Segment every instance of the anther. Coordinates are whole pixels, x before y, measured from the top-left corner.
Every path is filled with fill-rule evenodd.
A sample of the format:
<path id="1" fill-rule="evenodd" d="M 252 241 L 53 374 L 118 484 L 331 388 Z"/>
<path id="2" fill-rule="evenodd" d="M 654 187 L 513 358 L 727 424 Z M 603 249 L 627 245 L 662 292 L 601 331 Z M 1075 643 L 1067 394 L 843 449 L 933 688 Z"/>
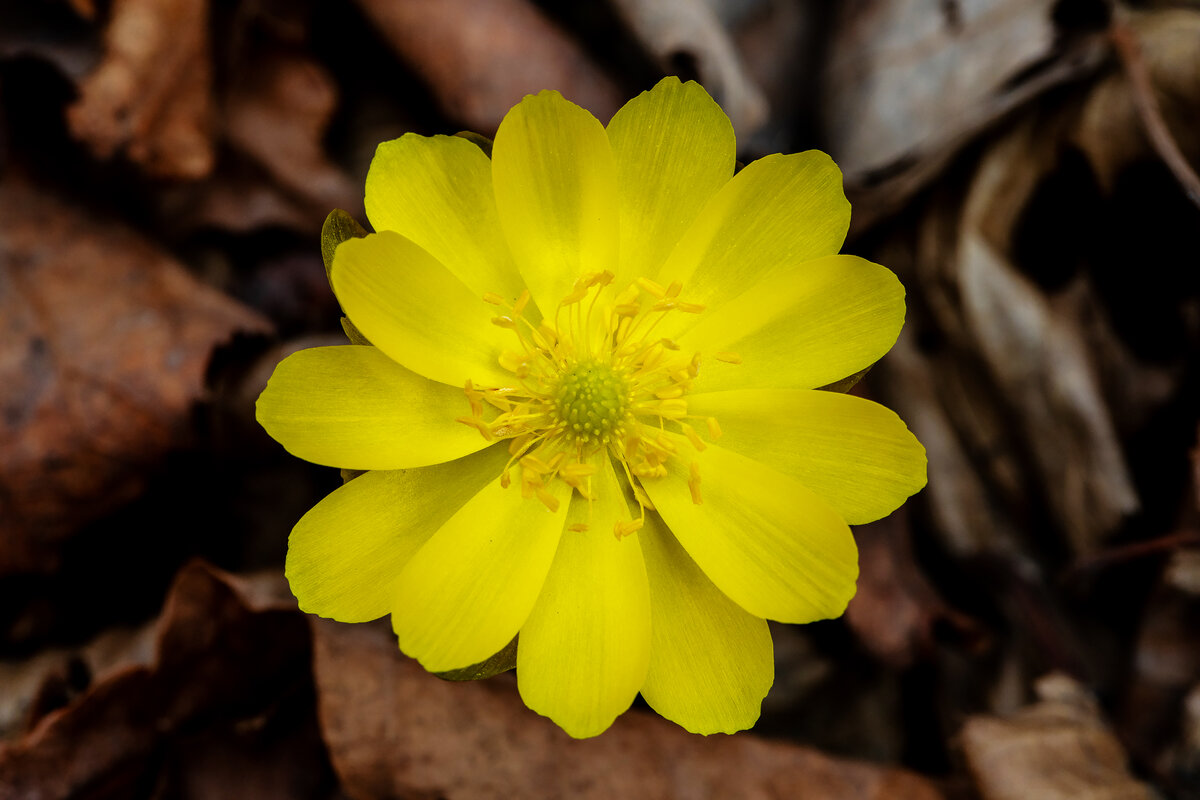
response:
<path id="1" fill-rule="evenodd" d="M 716 353 L 714 357 L 719 361 L 733 365 L 738 365 L 742 363 L 742 359 L 740 355 L 735 352 L 727 351 Z"/>
<path id="2" fill-rule="evenodd" d="M 492 292 L 485 292 L 483 295 L 483 300 L 488 303 L 493 305 L 500 306 L 504 304 L 504 298 L 497 294 Z"/>

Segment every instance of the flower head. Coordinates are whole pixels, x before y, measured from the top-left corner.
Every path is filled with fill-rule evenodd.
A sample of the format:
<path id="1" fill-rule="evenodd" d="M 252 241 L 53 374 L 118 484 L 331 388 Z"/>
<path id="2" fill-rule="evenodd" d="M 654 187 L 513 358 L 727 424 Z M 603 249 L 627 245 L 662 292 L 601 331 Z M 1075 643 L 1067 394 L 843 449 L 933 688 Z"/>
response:
<path id="1" fill-rule="evenodd" d="M 319 464 L 369 471 L 332 493 L 299 521 L 290 539 L 286 573 L 303 610 L 351 623 L 390 615 L 402 650 L 436 673 L 484 662 L 517 637 L 518 686 L 526 703 L 577 737 L 599 734 L 640 694 L 662 715 L 695 732 L 737 731 L 752 726 L 774 674 L 767 619 L 798 623 L 839 616 L 854 593 L 858 558 L 849 527 L 890 513 L 925 482 L 925 451 L 893 412 L 860 398 L 817 389 L 867 369 L 893 345 L 904 319 L 903 288 L 888 269 L 839 252 L 850 213 L 836 165 L 817 151 L 763 158 L 735 173 L 735 143 L 729 120 L 699 85 L 668 78 L 622 107 L 607 127 L 553 91 L 527 97 L 505 117 L 490 155 L 467 138 L 406 136 L 380 145 L 367 179 L 366 211 L 377 232 L 341 243 L 332 262 L 331 282 L 361 344 L 303 350 L 281 362 L 258 403 L 258 420 L 289 452 Z"/>

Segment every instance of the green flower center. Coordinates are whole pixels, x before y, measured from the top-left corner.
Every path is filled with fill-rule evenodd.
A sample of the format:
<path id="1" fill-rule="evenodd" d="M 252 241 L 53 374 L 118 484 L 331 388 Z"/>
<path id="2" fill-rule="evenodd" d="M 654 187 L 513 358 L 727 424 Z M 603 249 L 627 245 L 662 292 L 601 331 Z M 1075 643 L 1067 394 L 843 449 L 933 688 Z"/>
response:
<path id="1" fill-rule="evenodd" d="M 609 365 L 590 359 L 574 363 L 562 372 L 553 394 L 556 417 L 568 426 L 579 443 L 597 442 L 603 444 L 623 434 L 623 425 L 629 413 L 630 399 L 630 388 L 627 380 Z"/>

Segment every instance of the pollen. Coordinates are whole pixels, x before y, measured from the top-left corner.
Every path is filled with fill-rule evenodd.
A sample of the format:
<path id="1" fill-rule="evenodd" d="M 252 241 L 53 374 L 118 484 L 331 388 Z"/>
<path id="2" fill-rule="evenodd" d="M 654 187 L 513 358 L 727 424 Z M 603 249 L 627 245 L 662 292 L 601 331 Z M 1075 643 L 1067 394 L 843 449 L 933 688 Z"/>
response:
<path id="1" fill-rule="evenodd" d="M 687 301 L 685 287 L 676 280 L 665 287 L 643 277 L 623 287 L 614 286 L 614 273 L 606 271 L 581 275 L 548 316 L 542 317 L 526 291 L 510 306 L 499 293 L 485 293 L 481 299 L 501 311 L 491 322 L 516 337 L 515 345 L 501 350 L 497 363 L 512 376 L 509 384 L 485 387 L 469 380 L 464 387 L 471 413 L 456 420 L 477 429 L 487 441 L 506 440 L 510 459 L 500 478 L 505 489 L 515 483 L 523 496 L 556 510 L 560 504 L 547 488 L 558 479 L 589 502 L 597 500 L 600 486 L 612 483 L 598 474 L 607 459 L 642 511 L 636 519 L 614 521 L 612 531 L 619 540 L 640 531 L 647 510 L 654 510 L 647 483 L 675 479 L 667 464 L 682 457 L 682 442 L 699 454 L 708 446 L 690 420 L 715 439 L 721 434 L 716 420 L 689 414 L 688 395 L 699 375 L 702 354 L 685 351 L 672 337 L 663 319 L 702 313 L 705 306 Z M 693 503 L 701 503 L 699 465 L 692 461 L 687 482 Z M 735 353 L 719 352 L 713 357 L 731 363 L 741 361 Z M 584 534 L 590 527 L 580 522 L 571 529 Z"/>

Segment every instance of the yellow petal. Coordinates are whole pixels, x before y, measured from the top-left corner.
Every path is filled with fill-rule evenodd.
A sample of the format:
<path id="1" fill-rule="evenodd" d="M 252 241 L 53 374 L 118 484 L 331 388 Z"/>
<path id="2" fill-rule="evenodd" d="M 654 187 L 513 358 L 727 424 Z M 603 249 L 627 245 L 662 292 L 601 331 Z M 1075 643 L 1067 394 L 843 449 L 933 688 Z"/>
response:
<path id="1" fill-rule="evenodd" d="M 423 466 L 452 460 L 481 449 L 488 444 L 477 430 L 454 421 L 455 416 L 470 415 L 470 407 L 462 389 L 431 381 L 401 366 L 374 347 L 350 345 L 299 350 L 280 363 L 257 401 L 256 413 L 259 423 L 294 456 L 323 465 L 362 470 L 387 470 Z"/>
<path id="2" fill-rule="evenodd" d="M 689 413 L 717 418 L 723 433 L 719 445 L 754 459 L 795 478 L 830 504 L 849 524 L 862 524 L 888 515 L 926 484 L 926 451 L 895 413 L 876 403 L 850 395 L 822 391 L 777 389 L 732 391 L 691 395 L 688 399 Z"/>
<path id="3" fill-rule="evenodd" d="M 336 251 L 332 276 L 336 294 L 354 325 L 383 352 L 414 372 L 437 381 L 460 387 L 470 378 L 478 385 L 504 386 L 512 378 L 497 365 L 506 332 L 491 323 L 495 310 L 423 249 L 396 233 L 385 231 L 360 239 L 351 239 L 341 244 Z"/>
<path id="4" fill-rule="evenodd" d="M 559 510 L 553 514 L 537 499 L 523 499 L 517 484 L 504 489 L 498 478 L 483 489 L 442 526 L 406 565 L 396 582 L 392 598 L 392 623 L 402 651 L 419 660 L 425 668 L 438 673 L 476 664 L 505 647 L 526 620 L 540 592 L 553 559 L 568 510 L 569 487 L 557 480 L 546 488 L 559 502 Z"/>
<path id="5" fill-rule="evenodd" d="M 636 533 L 617 539 L 613 524 L 630 520 L 630 513 L 606 452 L 592 461 L 601 468 L 594 479 L 596 500 L 590 502 L 576 494 L 572 499 L 568 523 L 540 597 L 520 633 L 517 668 L 519 692 L 529 708 L 551 719 L 575 738 L 593 737 L 607 729 L 616 717 L 630 706 L 645 678 L 650 655 L 651 622 L 646 573 Z M 569 529 L 584 524 L 587 530 Z"/>
<path id="6" fill-rule="evenodd" d="M 735 160 L 735 136 L 730 120 L 699 84 L 669 76 L 622 107 L 606 128 L 615 160 L 620 202 L 620 268 L 616 285 L 621 287 L 636 277 L 655 278 L 662 263 L 705 204 L 733 175 Z"/>
<path id="7" fill-rule="evenodd" d="M 850 208 L 842 190 L 842 173 L 827 155 L 816 150 L 795 154 L 766 156 L 746 166 L 712 198 L 682 238 L 664 266 L 659 281 L 665 285 L 677 279 L 684 284 L 682 299 L 714 306 L 737 295 L 754 282 L 773 276 L 800 262 L 839 252 L 849 226 Z"/>
<path id="8" fill-rule="evenodd" d="M 762 701 L 774 681 L 773 643 L 765 620 L 752 616 L 730 600 L 704 575 L 654 513 L 649 515 L 640 535 L 649 583 L 653 624 L 650 666 L 641 693 L 648 704 L 658 713 L 696 734 L 731 733 L 749 728 L 758 720 Z"/>
<path id="9" fill-rule="evenodd" d="M 493 181 L 500 221 L 516 263 L 545 317 L 552 318 L 559 303 L 572 289 L 575 279 L 584 274 L 612 270 L 616 262 L 618 239 L 617 197 L 612 152 L 603 127 L 590 113 L 550 90 L 526 97 L 506 115 L 497 132 L 493 148 Z"/>
<path id="10" fill-rule="evenodd" d="M 669 475 L 644 481 L 644 487 L 669 528 L 695 562 L 722 592 L 753 616 L 800 624 L 841 615 L 854 592 L 858 571 L 856 545 L 845 522 L 827 504 L 794 479 L 749 458 L 712 444 L 698 453 L 684 436 L 667 434 L 679 453 L 667 463 Z M 693 503 L 692 464 L 698 464 L 700 504 Z"/>
<path id="11" fill-rule="evenodd" d="M 501 231 L 493 192 L 490 160 L 481 149 L 465 138 L 452 136 L 425 137 L 410 133 L 379 145 L 367 176 L 365 203 L 367 214 L 376 230 L 394 230 L 432 255 L 478 296 L 488 291 L 514 301 L 524 288 Z"/>
<path id="12" fill-rule="evenodd" d="M 904 288 L 890 270 L 854 256 L 836 255 L 797 265 L 762 281 L 733 300 L 698 316 L 695 326 L 676 339 L 684 349 L 701 352 L 703 361 L 695 391 L 755 388 L 815 388 L 837 381 L 874 363 L 892 347 L 905 320 Z M 716 356 L 721 353 L 736 353 L 740 364 L 727 363 Z"/>
<path id="13" fill-rule="evenodd" d="M 303 611 L 345 622 L 362 622 L 382 617 L 391 610 L 395 582 L 406 563 L 434 532 L 499 472 L 509 456 L 503 445 L 448 463 L 421 469 L 367 472 L 331 493 L 307 513 L 292 530 L 289 540 L 285 574 Z"/>

